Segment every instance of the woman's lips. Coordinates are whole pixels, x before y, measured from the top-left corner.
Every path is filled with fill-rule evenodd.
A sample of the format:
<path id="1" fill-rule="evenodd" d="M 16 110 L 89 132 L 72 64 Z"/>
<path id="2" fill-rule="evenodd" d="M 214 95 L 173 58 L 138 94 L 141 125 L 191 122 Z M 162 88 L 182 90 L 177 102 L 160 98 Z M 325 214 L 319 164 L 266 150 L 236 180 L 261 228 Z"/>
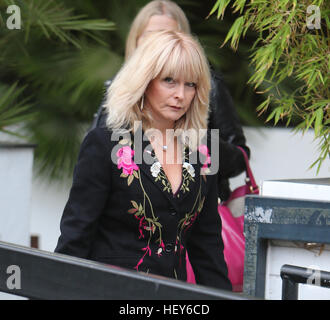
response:
<path id="1" fill-rule="evenodd" d="M 174 106 L 170 106 L 170 108 L 177 111 L 181 110 L 181 107 Z"/>

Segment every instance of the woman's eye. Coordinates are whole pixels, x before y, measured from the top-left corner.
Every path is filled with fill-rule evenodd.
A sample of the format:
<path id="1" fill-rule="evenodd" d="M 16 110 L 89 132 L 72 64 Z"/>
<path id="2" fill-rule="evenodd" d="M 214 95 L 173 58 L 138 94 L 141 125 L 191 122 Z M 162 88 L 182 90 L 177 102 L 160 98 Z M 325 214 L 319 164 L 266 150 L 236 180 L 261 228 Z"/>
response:
<path id="1" fill-rule="evenodd" d="M 188 82 L 185 84 L 189 87 L 196 88 L 196 83 L 192 82 Z"/>
<path id="2" fill-rule="evenodd" d="M 170 84 L 174 83 L 174 79 L 170 77 L 167 77 L 163 80 L 166 82 Z"/>

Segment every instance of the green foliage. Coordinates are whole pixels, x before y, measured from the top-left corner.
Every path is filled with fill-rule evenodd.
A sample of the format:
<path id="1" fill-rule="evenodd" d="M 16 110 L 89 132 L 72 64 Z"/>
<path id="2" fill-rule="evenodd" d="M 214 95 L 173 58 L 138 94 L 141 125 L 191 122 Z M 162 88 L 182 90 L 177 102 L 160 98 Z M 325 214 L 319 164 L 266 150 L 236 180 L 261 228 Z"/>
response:
<path id="1" fill-rule="evenodd" d="M 30 112 L 31 113 L 26 113 L 30 108 L 27 99 L 19 99 L 20 95 L 24 91 L 24 87 L 17 88 L 17 83 L 15 83 L 10 87 L 7 86 L 0 83 L 0 131 L 10 134 L 15 135 L 19 135 L 13 131 L 4 129 L 7 126 L 11 126 L 20 123 L 24 121 L 28 121 L 33 118 L 34 114 Z"/>
<path id="2" fill-rule="evenodd" d="M 269 1 L 261 0 L 248 1 L 242 0 L 217 0 L 212 9 L 210 14 L 217 13 L 217 17 L 223 17 L 230 4 L 233 13 L 239 11 L 239 15 L 232 25 L 224 41 L 223 45 L 229 41 L 232 48 L 236 50 L 247 32 L 251 30 L 258 35 L 251 49 L 250 62 L 254 71 L 248 82 L 253 85 L 255 89 L 259 88 L 266 99 L 256 108 L 260 115 L 268 112 L 267 121 L 273 120 L 275 125 L 284 120 L 288 127 L 294 119 L 296 131 L 304 131 L 314 128 L 315 137 L 319 140 L 320 152 L 318 159 L 310 167 L 317 165 L 319 169 L 325 158 L 330 155 L 330 120 L 329 71 L 330 53 L 329 24 L 330 2 L 323 0 L 314 1 L 280 0 Z M 308 30 L 306 22 L 306 15 L 307 7 L 312 4 L 319 6 L 322 19 L 321 29 Z M 289 81 L 292 87 L 285 85 Z"/>
<path id="3" fill-rule="evenodd" d="M 253 44 L 253 42 L 256 38 L 256 34 L 248 30 L 246 39 L 240 42 L 238 50 L 234 52 L 227 46 L 220 47 L 220 44 L 224 41 L 231 26 L 235 20 L 235 16 L 226 14 L 220 23 L 215 16 L 209 15 L 215 0 L 206 0 L 200 1 L 178 0 L 177 2 L 185 12 L 190 22 L 193 34 L 197 35 L 205 50 L 209 61 L 214 69 L 221 74 L 229 90 L 243 125 L 248 125 L 259 126 L 263 125 L 263 116 L 258 119 L 255 106 L 263 101 L 263 97 L 255 93 L 252 87 L 246 85 L 246 83 L 253 73 L 253 69 L 249 66 L 248 62 L 249 50 Z"/>
<path id="4" fill-rule="evenodd" d="M 115 24 L 100 15 L 96 18 L 90 17 L 77 6 L 70 7 L 67 1 L 51 0 L 22 0 L 18 1 L 4 0 L 0 4 L 0 12 L 2 17 L 0 27 L 0 130 L 4 132 L 10 132 L 10 125 L 24 122 L 24 132 L 29 141 L 37 144 L 36 153 L 36 171 L 52 178 L 58 178 L 71 177 L 73 168 L 77 155 L 82 137 L 91 122 L 92 117 L 102 98 L 103 92 L 103 82 L 115 74 L 122 63 L 122 59 L 120 55 L 110 49 L 108 34 L 112 33 L 115 29 Z M 22 28 L 18 30 L 9 30 L 6 26 L 6 21 L 9 15 L 5 11 L 10 4 L 18 5 L 21 12 Z"/>

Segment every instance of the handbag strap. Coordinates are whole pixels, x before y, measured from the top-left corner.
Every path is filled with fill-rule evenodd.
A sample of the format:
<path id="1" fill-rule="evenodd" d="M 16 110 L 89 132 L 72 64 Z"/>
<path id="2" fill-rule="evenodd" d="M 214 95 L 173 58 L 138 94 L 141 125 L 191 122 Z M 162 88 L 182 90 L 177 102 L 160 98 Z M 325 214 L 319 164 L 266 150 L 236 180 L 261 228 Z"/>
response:
<path id="1" fill-rule="evenodd" d="M 255 179 L 251 170 L 248 157 L 245 151 L 242 147 L 237 146 L 238 150 L 239 148 L 243 154 L 246 166 L 247 184 L 249 185 L 250 189 L 251 192 L 254 193 L 258 194 L 259 192 L 259 188 L 255 181 Z"/>

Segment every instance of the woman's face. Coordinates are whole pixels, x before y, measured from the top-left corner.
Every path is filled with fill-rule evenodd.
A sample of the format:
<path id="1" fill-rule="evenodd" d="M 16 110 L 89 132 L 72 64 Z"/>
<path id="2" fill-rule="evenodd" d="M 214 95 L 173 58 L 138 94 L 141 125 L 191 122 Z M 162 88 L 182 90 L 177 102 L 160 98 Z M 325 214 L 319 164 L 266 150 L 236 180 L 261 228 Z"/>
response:
<path id="1" fill-rule="evenodd" d="M 158 77 L 150 82 L 145 93 L 145 107 L 151 111 L 155 123 L 154 124 L 155 127 L 172 128 L 174 127 L 174 122 L 180 119 L 189 109 L 196 92 L 196 84 L 192 82 L 187 82 L 182 78 L 174 79 L 170 77 Z"/>
<path id="2" fill-rule="evenodd" d="M 181 118 L 188 110 L 195 95 L 196 87 L 194 83 L 185 82 L 183 79 L 175 79 L 168 77 L 162 78 L 158 77 L 150 82 L 145 93 L 145 106 L 151 111 L 155 121 L 154 125 L 158 124 L 159 126 L 169 128 L 173 127 L 175 121 Z M 142 42 L 144 37 L 150 32 L 167 31 L 178 31 L 178 23 L 173 19 L 165 15 L 155 15 L 151 17 L 142 34 L 138 39 L 137 44 L 138 45 Z"/>
<path id="3" fill-rule="evenodd" d="M 166 15 L 153 15 L 149 20 L 149 21 L 140 37 L 137 40 L 137 46 L 139 46 L 141 42 L 146 35 L 151 32 L 166 31 L 177 31 L 178 29 L 178 25 L 176 21 Z"/>

